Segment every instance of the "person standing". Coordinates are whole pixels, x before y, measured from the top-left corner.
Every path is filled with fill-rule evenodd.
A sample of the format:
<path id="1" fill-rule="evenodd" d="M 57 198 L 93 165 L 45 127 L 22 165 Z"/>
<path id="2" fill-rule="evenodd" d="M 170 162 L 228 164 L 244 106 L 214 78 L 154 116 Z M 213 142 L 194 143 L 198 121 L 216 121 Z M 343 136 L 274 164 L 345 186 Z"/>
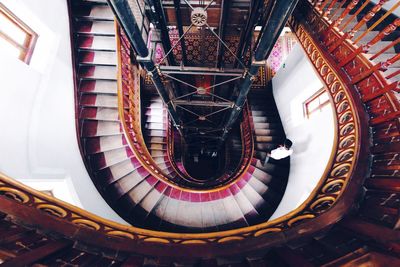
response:
<path id="1" fill-rule="evenodd" d="M 267 153 L 267 156 L 264 164 L 268 162 L 270 158 L 272 158 L 276 160 L 279 160 L 285 158 L 289 156 L 293 153 L 292 144 L 293 144 L 291 140 L 287 139 L 285 139 L 283 143 L 284 144 L 279 145 L 276 149 L 271 150 L 270 153 Z"/>

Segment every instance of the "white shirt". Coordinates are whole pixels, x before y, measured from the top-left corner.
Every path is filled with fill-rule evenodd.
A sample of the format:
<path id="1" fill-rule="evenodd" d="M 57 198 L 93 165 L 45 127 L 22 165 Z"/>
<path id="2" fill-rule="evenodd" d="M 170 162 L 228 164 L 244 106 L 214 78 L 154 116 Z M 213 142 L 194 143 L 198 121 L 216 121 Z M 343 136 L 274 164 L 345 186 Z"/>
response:
<path id="1" fill-rule="evenodd" d="M 274 159 L 279 160 L 283 158 L 285 158 L 289 156 L 293 153 L 293 149 L 286 149 L 285 147 L 281 146 L 271 151 L 270 156 L 270 157 Z"/>

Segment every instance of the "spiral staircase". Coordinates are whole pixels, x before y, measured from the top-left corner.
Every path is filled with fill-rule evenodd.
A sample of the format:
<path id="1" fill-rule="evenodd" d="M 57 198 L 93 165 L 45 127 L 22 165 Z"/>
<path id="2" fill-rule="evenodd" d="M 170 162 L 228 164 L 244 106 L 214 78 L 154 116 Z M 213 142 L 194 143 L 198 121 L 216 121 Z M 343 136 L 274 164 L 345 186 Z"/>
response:
<path id="1" fill-rule="evenodd" d="M 70 1 L 72 43 L 76 77 L 76 109 L 79 141 L 84 162 L 97 189 L 112 208 L 133 227 L 122 226 L 87 213 L 20 185 L 9 178 L 2 176 L 1 185 L 0 258 L 5 266 L 364 266 L 395 266 L 400 264 L 399 205 L 399 73 L 398 18 L 382 9 L 383 1 L 373 4 L 368 1 L 299 1 L 288 22 L 330 92 L 337 118 L 337 145 L 334 158 L 316 191 L 301 208 L 277 220 L 268 221 L 280 202 L 285 191 L 290 165 L 289 159 L 264 163 L 269 150 L 275 148 L 286 137 L 272 93 L 271 83 L 255 84 L 248 91 L 246 103 L 226 136 L 226 144 L 217 152 L 225 169 L 210 179 L 198 178 L 188 166 L 200 147 L 187 145 L 193 132 L 183 131 L 176 119 L 193 119 L 182 111 L 174 111 L 150 80 L 156 80 L 145 72 L 134 45 L 130 41 L 128 29 L 124 29 L 121 17 L 116 24 L 108 1 L 92 0 Z M 187 44 L 180 44 L 180 52 L 176 48 L 171 59 L 164 38 L 154 40 L 154 46 L 165 48 L 155 57 L 168 59 L 168 63 L 157 67 L 173 66 L 172 61 L 185 58 L 182 52 Z M 164 22 L 173 23 L 170 17 L 172 3 L 166 3 L 163 18 L 154 18 L 154 24 L 162 30 Z M 273 1 L 251 1 L 251 7 L 263 7 L 266 14 L 274 8 Z M 242 10 L 241 1 L 216 1 L 227 9 Z M 221 55 L 227 67 L 238 63 L 226 51 Z M 220 97 L 237 103 L 227 88 L 222 87 Z M 199 92 L 190 101 L 211 102 Z M 188 94 L 187 88 L 175 84 L 172 89 Z M 254 23 L 269 22 L 260 13 Z M 229 123 L 230 109 L 220 119 Z M 196 114 L 208 108 L 190 110 Z M 218 22 L 228 28 L 229 22 Z M 163 6 L 154 3 L 155 10 Z M 224 40 L 230 40 L 229 30 Z M 182 76 L 170 74 L 176 80 Z M 216 132 L 222 137 L 226 132 Z M 238 59 L 245 61 L 245 54 Z"/>

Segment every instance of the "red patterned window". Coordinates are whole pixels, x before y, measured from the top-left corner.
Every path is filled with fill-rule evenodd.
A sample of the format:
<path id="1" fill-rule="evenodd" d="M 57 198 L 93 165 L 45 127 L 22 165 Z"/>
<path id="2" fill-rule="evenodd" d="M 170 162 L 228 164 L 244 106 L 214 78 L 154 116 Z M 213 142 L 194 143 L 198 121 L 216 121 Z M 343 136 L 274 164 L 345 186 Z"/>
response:
<path id="1" fill-rule="evenodd" d="M 321 112 L 325 109 L 329 107 L 329 96 L 327 91 L 323 88 L 324 89 L 319 90 L 316 94 L 309 98 L 304 104 L 306 117 L 309 118 L 317 113 Z"/>
<path id="2" fill-rule="evenodd" d="M 4 5 L 0 3 L 0 49 L 4 52 L 13 55 L 21 60 L 26 63 L 29 64 L 38 36 L 33 30 L 17 17 L 8 9 Z"/>

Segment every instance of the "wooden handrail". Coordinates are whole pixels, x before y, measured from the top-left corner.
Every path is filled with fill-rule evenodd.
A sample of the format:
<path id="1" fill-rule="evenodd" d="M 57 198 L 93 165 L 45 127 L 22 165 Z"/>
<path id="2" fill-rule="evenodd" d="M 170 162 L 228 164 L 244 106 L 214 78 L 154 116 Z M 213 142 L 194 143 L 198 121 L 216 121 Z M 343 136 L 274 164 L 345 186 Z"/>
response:
<path id="1" fill-rule="evenodd" d="M 360 98 L 350 81 L 346 72 L 338 67 L 332 55 L 328 53 L 318 37 L 313 35 L 323 26 L 327 28 L 328 24 L 310 4 L 304 0 L 300 2 L 301 9 L 288 21 L 311 62 L 328 89 L 334 111 L 336 135 L 330 161 L 317 186 L 310 195 L 298 208 L 279 218 L 251 226 L 225 231 L 198 234 L 192 233 L 175 233 L 155 231 L 119 224 L 99 217 L 81 209 L 29 188 L 4 175 L 0 175 L 0 205 L 6 212 L 35 225 L 45 225 L 47 230 L 56 232 L 91 245 L 112 248 L 121 252 L 126 251 L 156 256 L 173 257 L 177 255 L 191 257 L 201 257 L 201 255 L 227 255 L 265 248 L 287 242 L 300 236 L 307 236 L 329 227 L 340 219 L 353 205 L 368 169 L 369 149 L 365 144 L 369 143 L 368 126 Z M 140 70 L 131 59 L 130 52 L 124 46 L 130 45 L 119 38 L 119 105 L 129 107 L 131 113 L 140 111 L 134 104 L 139 105 L 137 95 L 130 95 L 129 89 L 140 84 Z M 138 128 L 140 114 L 131 114 L 120 108 L 120 117 L 124 127 L 124 134 L 131 139 L 129 144 L 135 151 L 142 164 L 150 169 L 144 149 L 145 145 Z M 399 114 L 395 112 L 378 118 L 386 120 Z M 156 169 L 151 172 L 161 179 L 160 173 L 156 173 Z M 379 85 L 385 84 L 385 80 L 378 79 Z M 125 62 L 120 59 L 124 56 Z"/>

